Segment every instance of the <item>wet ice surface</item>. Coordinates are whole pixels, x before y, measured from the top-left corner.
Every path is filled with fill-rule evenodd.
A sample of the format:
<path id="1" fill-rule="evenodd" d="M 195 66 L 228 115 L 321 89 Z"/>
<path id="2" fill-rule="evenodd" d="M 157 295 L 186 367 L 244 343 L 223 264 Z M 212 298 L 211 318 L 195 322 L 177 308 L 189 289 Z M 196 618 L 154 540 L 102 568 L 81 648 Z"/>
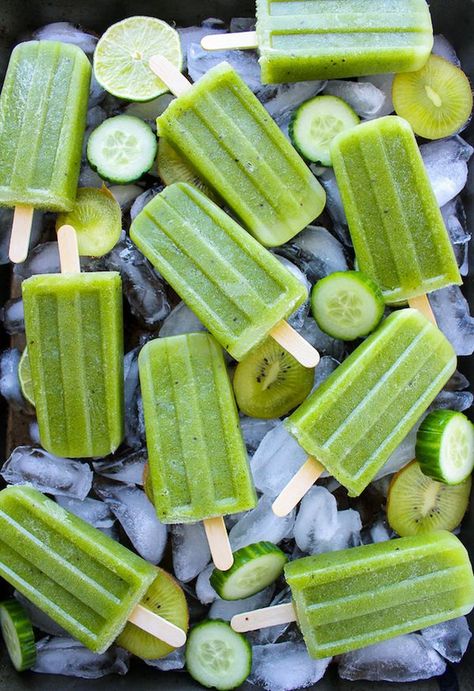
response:
<path id="1" fill-rule="evenodd" d="M 222 619 L 225 621 L 230 621 L 234 615 L 267 607 L 270 603 L 272 599 L 274 591 L 274 585 L 272 584 L 263 590 L 250 597 L 239 600 L 228 601 L 217 598 L 212 604 L 208 615 L 210 619 Z"/>
<path id="2" fill-rule="evenodd" d="M 382 642 L 359 650 L 352 651 L 341 656 L 339 660 L 339 674 L 342 678 L 350 680 L 363 680 L 401 682 L 405 682 L 431 678 L 443 674 L 446 668 L 446 663 L 440 655 L 418 634 L 410 634 Z"/>
<path id="3" fill-rule="evenodd" d="M 386 99 L 385 94 L 374 84 L 370 82 L 363 82 L 344 80 L 330 80 L 327 85 L 324 91 L 325 94 L 335 96 L 340 98 L 344 101 L 363 119 L 372 119 L 379 116 L 384 107 Z"/>
<path id="4" fill-rule="evenodd" d="M 139 427 L 139 417 L 138 402 L 140 394 L 138 363 L 139 348 L 135 348 L 124 355 L 124 401 L 125 423 L 125 441 L 128 446 L 133 449 L 138 449 L 142 446 L 143 442 Z"/>
<path id="5" fill-rule="evenodd" d="M 143 478 L 144 468 L 147 461 L 147 453 L 145 449 L 140 449 L 136 451 L 129 452 L 116 456 L 112 456 L 108 459 L 93 462 L 94 471 L 98 474 L 111 479 L 125 483 L 143 485 Z"/>
<path id="6" fill-rule="evenodd" d="M 69 22 L 56 22 L 44 26 L 34 32 L 32 37 L 36 40 L 42 40 L 57 41 L 74 44 L 82 49 L 87 54 L 92 55 L 98 42 L 98 37 Z"/>
<path id="7" fill-rule="evenodd" d="M 308 226 L 305 230 L 281 247 L 276 248 L 275 252 L 293 262 L 303 273 L 311 284 L 324 277 L 335 272 L 348 270 L 348 264 L 342 244 L 324 227 L 316 226 Z"/>
<path id="8" fill-rule="evenodd" d="M 60 265 L 58 247 L 57 242 L 50 241 L 38 245 L 29 253 L 25 262 L 14 265 L 14 274 L 21 279 L 26 279 L 37 274 L 47 274 L 60 272 Z M 81 271 L 96 271 L 105 269 L 102 258 L 81 257 Z"/>
<path id="9" fill-rule="evenodd" d="M 446 659 L 455 663 L 460 661 L 466 651 L 472 636 L 466 617 L 463 616 L 446 622 L 443 622 L 422 630 L 421 634 L 426 642 Z"/>
<path id="10" fill-rule="evenodd" d="M 158 520 L 155 509 L 143 491 L 135 486 L 125 484 L 97 476 L 94 482 L 94 491 L 107 504 L 120 523 L 136 551 L 145 559 L 153 564 L 157 564 L 161 561 L 167 540 L 167 527 Z"/>
<path id="11" fill-rule="evenodd" d="M 118 674 L 123 675 L 128 672 L 130 655 L 126 650 L 113 646 L 101 654 L 94 653 L 72 638 L 52 638 L 46 637 L 37 642 L 37 658 L 32 670 L 40 673 L 70 676 L 88 679 L 97 679 L 110 674 Z"/>
<path id="12" fill-rule="evenodd" d="M 18 349 L 13 348 L 3 351 L 0 357 L 0 393 L 6 400 L 10 406 L 16 410 L 30 412 L 30 406 L 25 400 L 22 395 L 18 372 L 19 363 L 22 355 Z"/>
<path id="13" fill-rule="evenodd" d="M 92 479 L 92 472 L 86 463 L 72 459 L 60 458 L 48 453 L 42 449 L 28 446 L 20 446 L 15 449 L 4 464 L 0 472 L 5 481 L 10 484 L 21 485 L 31 485 L 40 491 L 48 494 L 61 495 L 81 500 L 85 498 L 91 489 Z"/>
<path id="14" fill-rule="evenodd" d="M 394 112 L 394 108 L 392 98 L 392 91 L 394 76 L 394 74 L 381 74 L 377 75 L 372 75 L 364 77 L 360 77 L 358 80 L 359 83 L 369 83 L 376 87 L 384 96 L 384 100 L 377 114 L 377 117 L 381 117 L 386 116 Z"/>
<path id="15" fill-rule="evenodd" d="M 307 300 L 294 311 L 290 317 L 288 317 L 287 322 L 295 329 L 301 329 L 305 320 L 309 313 L 310 307 L 310 300 L 309 298 L 312 286 L 308 279 L 302 271 L 293 262 L 289 261 L 286 257 L 275 254 L 278 261 L 291 273 L 295 276 L 306 289 L 308 296 Z"/>
<path id="16" fill-rule="evenodd" d="M 34 627 L 39 629 L 44 632 L 54 636 L 67 637 L 68 635 L 66 631 L 54 621 L 45 613 L 25 597 L 19 592 L 15 590 L 14 595 L 15 599 L 24 607 Z"/>
<path id="17" fill-rule="evenodd" d="M 201 523 L 174 525 L 171 528 L 171 535 L 173 551 L 173 566 L 175 574 L 179 580 L 186 583 L 195 578 L 204 568 L 210 562 L 210 552 L 203 524 Z"/>
<path id="18" fill-rule="evenodd" d="M 234 551 L 244 546 L 260 541 L 268 541 L 278 544 L 284 539 L 290 536 L 293 528 L 295 517 L 295 511 L 282 518 L 276 516 L 271 509 L 272 501 L 269 497 L 262 496 L 255 508 L 243 515 L 231 529 L 229 533 L 230 542 L 233 550 Z"/>
<path id="19" fill-rule="evenodd" d="M 185 664 L 185 648 L 181 647 L 163 658 L 154 660 L 143 660 L 147 665 L 163 671 L 180 670 L 184 668 Z"/>
<path id="20" fill-rule="evenodd" d="M 9 335 L 16 334 L 24 332 L 24 315 L 23 302 L 22 298 L 15 298 L 8 300 L 0 311 L 0 319 L 3 323 L 3 327 Z"/>
<path id="21" fill-rule="evenodd" d="M 290 622 L 269 627 L 265 627 L 250 634 L 252 642 L 257 645 L 263 645 L 277 642 L 292 625 Z M 288 603 L 292 601 L 290 588 L 286 585 L 283 591 L 277 592 L 269 604 L 271 607 L 282 604 Z"/>
<path id="22" fill-rule="evenodd" d="M 202 48 L 199 43 L 191 43 L 188 48 L 187 53 L 187 58 L 188 72 L 193 82 L 196 81 L 205 74 L 208 70 L 224 61 L 228 62 L 238 73 L 246 83 L 254 92 L 263 89 L 260 78 L 260 68 L 256 51 L 250 50 L 211 51 L 207 51 Z"/>
<path id="23" fill-rule="evenodd" d="M 255 485 L 258 490 L 271 498 L 275 498 L 298 471 L 307 458 L 307 454 L 284 426 L 281 421 L 265 435 L 251 460 L 251 469 Z"/>
<path id="24" fill-rule="evenodd" d="M 465 276 L 468 272 L 468 245 L 471 235 L 468 228 L 466 215 L 462 201 L 460 197 L 456 197 L 441 208 L 442 215 L 448 231 L 454 250 L 461 275 Z"/>
<path id="25" fill-rule="evenodd" d="M 332 658 L 317 660 L 310 659 L 303 641 L 297 642 L 285 642 L 273 644 L 254 646 L 253 651 L 252 671 L 249 680 L 253 683 L 260 686 L 269 691 L 288 691 L 299 688 L 306 688 L 315 684 L 322 678 Z"/>
<path id="26" fill-rule="evenodd" d="M 444 35 L 440 34 L 434 37 L 434 43 L 432 51 L 435 54 L 445 59 L 459 67 L 461 64 L 459 59 L 454 48 L 446 38 Z"/>
<path id="27" fill-rule="evenodd" d="M 242 415 L 240 418 L 240 425 L 243 437 L 249 454 L 253 454 L 260 444 L 265 435 L 275 427 L 279 423 L 279 419 L 270 419 L 272 420 L 255 418 Z"/>
<path id="28" fill-rule="evenodd" d="M 183 57 L 183 69 L 186 69 L 187 65 L 187 56 L 188 50 L 192 43 L 199 44 L 203 37 L 209 35 L 226 33 L 227 29 L 225 24 L 221 20 L 210 18 L 203 21 L 201 26 L 178 27 L 177 30 L 179 34 L 180 38 Z"/>
<path id="29" fill-rule="evenodd" d="M 126 185 L 115 185 L 110 187 L 109 189 L 119 204 L 123 213 L 129 212 L 132 205 L 136 198 L 143 193 L 143 188 L 135 184 L 130 184 Z"/>
<path id="30" fill-rule="evenodd" d="M 115 523 L 115 517 L 106 503 L 92 498 L 86 497 L 83 501 L 59 495 L 55 498 L 58 504 L 68 511 L 74 514 L 98 529 L 108 531 Z"/>
<path id="31" fill-rule="evenodd" d="M 458 355 L 471 355 L 474 351 L 474 318 L 470 315 L 469 306 L 460 288 L 456 286 L 450 286 L 429 294 L 429 298 L 439 327 L 450 341 Z"/>
<path id="32" fill-rule="evenodd" d="M 321 330 L 314 319 L 309 315 L 305 321 L 302 328 L 298 330 L 301 335 L 318 350 L 321 355 L 328 355 L 339 361 L 343 360 L 347 353 L 347 345 L 342 341 L 333 338 Z"/>
<path id="33" fill-rule="evenodd" d="M 204 326 L 193 312 L 184 302 L 180 302 L 169 314 L 163 322 L 159 332 L 159 337 L 167 337 L 202 331 L 206 330 Z"/>
<path id="34" fill-rule="evenodd" d="M 440 207 L 446 204 L 460 193 L 466 185 L 468 172 L 468 163 L 474 150 L 468 143 L 459 136 L 452 137 L 420 145 L 420 150 L 436 197 Z"/>
<path id="35" fill-rule="evenodd" d="M 218 596 L 214 589 L 210 584 L 210 577 L 214 569 L 214 565 L 211 563 L 200 573 L 197 579 L 195 589 L 197 597 L 202 604 L 211 604 Z"/>
<path id="36" fill-rule="evenodd" d="M 351 240 L 346 216 L 336 179 L 332 168 L 327 168 L 322 170 L 318 175 L 318 179 L 325 190 L 326 194 L 326 210 L 334 224 L 334 232 L 342 243 L 348 247 L 352 247 L 352 242 Z"/>

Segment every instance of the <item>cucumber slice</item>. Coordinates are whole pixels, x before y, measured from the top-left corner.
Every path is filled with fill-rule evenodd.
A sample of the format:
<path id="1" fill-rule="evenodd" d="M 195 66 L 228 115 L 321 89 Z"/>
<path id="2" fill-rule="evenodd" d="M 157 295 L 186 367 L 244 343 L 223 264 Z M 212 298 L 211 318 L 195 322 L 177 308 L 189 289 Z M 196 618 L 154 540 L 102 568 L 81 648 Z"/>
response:
<path id="1" fill-rule="evenodd" d="M 331 165 L 330 147 L 333 140 L 338 134 L 359 124 L 360 119 L 350 106 L 345 101 L 335 96 L 324 95 L 314 97 L 301 104 L 294 112 L 289 127 L 289 135 L 294 146 L 303 157 L 312 162 L 327 166 Z"/>
<path id="2" fill-rule="evenodd" d="M 416 457 L 424 474 L 440 482 L 450 485 L 456 485 L 463 482 L 472 473 L 474 466 L 474 426 L 462 412 L 447 410 L 436 410 L 429 414 L 422 423 L 417 434 L 416 447 Z"/>
<path id="3" fill-rule="evenodd" d="M 157 151 L 157 141 L 156 136 L 149 125 L 137 117 L 126 115 L 119 115 L 106 120 L 91 133 L 87 146 L 87 158 L 92 168 L 104 179 L 117 184 L 125 184 L 136 181 L 144 174 L 150 170 L 154 163 Z"/>
<path id="4" fill-rule="evenodd" d="M 223 691 L 237 688 L 244 682 L 250 673 L 252 660 L 252 650 L 249 642 L 243 635 L 233 631 L 229 624 L 221 620 L 206 620 L 193 627 L 189 635 L 186 648 L 186 666 L 189 673 L 194 679 L 205 687 L 218 689 Z"/>
<path id="5" fill-rule="evenodd" d="M 239 600 L 252 596 L 274 582 L 281 574 L 288 559 L 284 552 L 272 543 L 262 541 L 242 548 L 235 552 L 233 566 L 226 572 L 214 569 L 210 578 L 210 583 L 221 598 L 227 600 Z"/>
<path id="6" fill-rule="evenodd" d="M 23 671 L 30 668 L 34 665 L 36 658 L 36 650 L 34 633 L 31 622 L 24 608 L 16 600 L 12 599 L 0 603 L 0 625 L 4 641 L 12 663 L 17 671 Z"/>
<path id="7" fill-rule="evenodd" d="M 349 341 L 368 335 L 376 328 L 383 316 L 385 307 L 383 296 L 379 287 L 370 277 L 359 271 L 334 272 L 317 282 L 313 289 L 311 297 L 311 307 L 313 315 L 321 330 L 334 338 Z"/>

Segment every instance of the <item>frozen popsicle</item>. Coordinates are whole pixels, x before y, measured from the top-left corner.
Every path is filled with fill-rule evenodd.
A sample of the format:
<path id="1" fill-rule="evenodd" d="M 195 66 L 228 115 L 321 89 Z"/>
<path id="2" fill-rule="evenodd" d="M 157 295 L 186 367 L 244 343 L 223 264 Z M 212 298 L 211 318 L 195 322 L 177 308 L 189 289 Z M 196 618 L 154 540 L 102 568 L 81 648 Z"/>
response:
<path id="1" fill-rule="evenodd" d="M 238 631 L 250 631 L 274 624 L 297 620 L 304 637 L 310 655 L 315 658 L 324 658 L 340 654 L 468 614 L 474 606 L 474 576 L 467 552 L 461 542 L 449 532 L 439 531 L 299 559 L 285 565 L 285 577 L 292 591 L 293 603 L 236 615 L 232 620 L 232 627 Z"/>
<path id="2" fill-rule="evenodd" d="M 205 333 L 193 333 L 186 335 L 157 339 L 146 344 L 139 355 L 139 369 L 142 394 L 150 472 L 154 502 L 159 519 L 165 523 L 186 523 L 204 520 L 206 530 L 220 524 L 225 532 L 222 516 L 252 509 L 257 502 L 239 422 L 235 401 L 222 350 L 213 337 Z M 221 563 L 223 556 L 221 543 L 213 551 L 214 560 Z M 230 568 L 233 562 L 231 549 L 224 544 L 229 562 L 223 568 Z"/>
<path id="3" fill-rule="evenodd" d="M 243 49 L 255 48 L 259 50 L 262 82 L 267 84 L 298 81 L 350 77 L 382 73 L 417 71 L 427 62 L 433 43 L 433 30 L 428 6 L 425 0 L 256 0 L 256 31 L 232 34 L 210 35 L 203 38 L 200 45 L 208 50 Z"/>
<path id="4" fill-rule="evenodd" d="M 19 44 L 12 52 L 0 99 L 0 205 L 16 208 L 10 248 L 10 259 L 15 262 L 23 261 L 27 254 L 33 208 L 51 211 L 71 211 L 75 200 L 80 167 L 82 143 L 85 129 L 91 70 L 90 64 L 84 52 L 75 45 L 52 41 L 32 41 Z"/>
<path id="5" fill-rule="evenodd" d="M 157 120 L 158 133 L 170 143 L 237 216 L 244 227 L 266 246 L 282 245 L 303 229 L 322 212 L 325 204 L 325 193 L 317 180 L 258 100 L 231 66 L 224 62 L 209 70 L 195 85 L 191 85 L 176 68 L 164 58 L 155 56 L 149 61 L 151 67 L 177 97 Z"/>
<path id="6" fill-rule="evenodd" d="M 104 456 L 116 450 L 123 438 L 123 343 L 121 278 L 117 272 L 80 273 L 75 234 L 71 226 L 63 226 L 58 233 L 62 274 L 34 275 L 22 283 L 26 336 L 41 443 L 49 452 L 62 457 L 97 457 Z M 74 246 L 73 255 L 67 254 L 67 243 L 71 239 Z M 72 266 L 67 264 L 67 258 L 72 258 Z"/>
<path id="7" fill-rule="evenodd" d="M 282 320 L 292 313 L 307 297 L 305 288 L 277 259 L 245 231 L 229 216 L 200 191 L 185 183 L 175 183 L 153 198 L 134 220 L 130 233 L 134 242 L 221 344 L 235 359 L 240 360 L 253 348 L 262 342 L 269 334 L 306 366 L 315 366 L 319 358 L 317 352 Z M 292 350 L 292 338 L 297 348 Z"/>
<path id="8" fill-rule="evenodd" d="M 331 149 L 331 156 L 360 269 L 373 278 L 382 289 L 387 303 L 395 303 L 408 300 L 411 306 L 418 306 L 420 296 L 449 285 L 462 282 L 447 231 L 432 189 L 411 126 L 404 120 L 396 116 L 390 116 L 359 125 L 336 138 Z"/>
<path id="9" fill-rule="evenodd" d="M 66 510 L 31 487 L 12 486 L 0 491 L 0 575 L 75 638 L 95 652 L 102 652 L 110 646 L 129 620 L 172 645 L 182 645 L 186 638 L 185 632 L 139 604 L 156 576 L 156 570 L 144 560 L 84 521 Z"/>
<path id="10" fill-rule="evenodd" d="M 273 510 L 279 515 L 285 515 L 295 506 L 325 468 L 348 490 L 350 496 L 359 496 L 443 387 L 456 368 L 456 357 L 452 347 L 440 330 L 415 309 L 405 309 L 392 313 L 377 331 L 367 338 L 285 422 L 286 427 L 310 457 L 298 473 L 275 501 Z"/>

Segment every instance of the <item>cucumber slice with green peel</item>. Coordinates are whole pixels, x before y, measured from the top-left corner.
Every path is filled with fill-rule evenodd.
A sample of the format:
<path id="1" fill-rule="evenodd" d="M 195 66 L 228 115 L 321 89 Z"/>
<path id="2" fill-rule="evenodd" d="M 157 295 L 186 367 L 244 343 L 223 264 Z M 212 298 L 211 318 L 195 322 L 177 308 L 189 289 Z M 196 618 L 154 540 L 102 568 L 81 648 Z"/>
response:
<path id="1" fill-rule="evenodd" d="M 150 170 L 154 163 L 157 151 L 157 137 L 149 125 L 139 118 L 127 115 L 119 115 L 106 120 L 91 133 L 87 146 L 87 158 L 92 168 L 104 179 L 117 184 L 126 184 L 137 180 Z"/>
<path id="2" fill-rule="evenodd" d="M 408 536 L 436 530 L 453 530 L 460 524 L 468 506 L 471 487 L 471 477 L 456 485 L 448 485 L 436 481 L 422 473 L 420 465 L 417 461 L 412 461 L 394 476 L 390 485 L 387 500 L 387 518 L 390 525 L 400 536 Z"/>
<path id="3" fill-rule="evenodd" d="M 79 188 L 77 194 L 76 201 L 72 211 L 57 215 L 56 226 L 57 231 L 63 224 L 70 224 L 75 228 L 77 237 L 79 252 L 80 256 L 88 256 L 99 257 L 105 255 L 116 245 L 120 238 L 122 230 L 122 215 L 120 206 L 105 184 L 102 189 L 92 188 Z"/>
<path id="4" fill-rule="evenodd" d="M 331 160 L 330 149 L 333 139 L 342 132 L 352 128 L 360 123 L 360 119 L 351 107 L 344 101 L 338 97 L 329 95 L 323 95 L 314 97 L 301 104 L 294 112 L 289 127 L 289 136 L 294 146 L 303 157 L 309 161 L 326 166 L 331 166 Z"/>
<path id="5" fill-rule="evenodd" d="M 240 600 L 251 596 L 262 590 L 275 581 L 281 574 L 285 564 L 288 560 L 287 555 L 275 545 L 269 542 L 259 542 L 240 549 L 234 553 L 234 564 L 227 572 L 214 569 L 210 578 L 210 583 L 221 598 L 225 600 Z"/>
<path id="6" fill-rule="evenodd" d="M 334 272 L 317 282 L 312 291 L 311 300 L 312 313 L 321 330 L 334 338 L 349 341 L 365 336 L 372 332 L 380 322 L 384 314 L 385 304 L 381 290 L 373 280 L 362 272 L 358 271 Z"/>
<path id="7" fill-rule="evenodd" d="M 465 415 L 460 412 L 448 410 L 436 410 L 429 414 L 422 423 L 418 431 L 416 443 L 416 457 L 424 474 L 447 485 L 457 485 L 470 476 L 474 468 L 474 426 Z"/>
<path id="8" fill-rule="evenodd" d="M 185 655 L 187 672 L 198 682 L 204 686 L 224 691 L 237 688 L 244 682 L 250 673 L 252 661 L 252 649 L 248 640 L 241 634 L 234 631 L 227 622 L 217 619 L 203 621 L 192 628 L 188 638 Z"/>
<path id="9" fill-rule="evenodd" d="M 36 658 L 36 650 L 34 633 L 31 622 L 25 610 L 20 603 L 13 599 L 0 603 L 0 626 L 6 647 L 13 665 L 17 671 L 23 671 L 30 668 L 34 665 Z"/>

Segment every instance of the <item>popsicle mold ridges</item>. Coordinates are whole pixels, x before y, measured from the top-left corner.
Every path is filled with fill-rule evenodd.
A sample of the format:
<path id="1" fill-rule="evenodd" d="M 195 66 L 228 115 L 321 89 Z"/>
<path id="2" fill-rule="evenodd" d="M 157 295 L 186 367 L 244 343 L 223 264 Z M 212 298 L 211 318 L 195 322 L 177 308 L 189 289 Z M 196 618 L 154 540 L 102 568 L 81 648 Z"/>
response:
<path id="1" fill-rule="evenodd" d="M 467 614 L 474 607 L 474 578 L 467 551 L 455 536 L 445 530 L 298 559 L 286 565 L 285 576 L 291 589 L 299 623 L 310 655 L 316 658 L 324 658 L 366 646 Z"/>
<path id="2" fill-rule="evenodd" d="M 33 41 L 20 44 L 13 50 L 0 99 L 0 205 L 12 206 L 27 205 L 51 211 L 68 211 L 72 209 L 76 196 L 86 118 L 91 70 L 90 63 L 81 49 L 74 45 L 51 41 Z"/>
<path id="3" fill-rule="evenodd" d="M 192 522 L 251 509 L 256 505 L 256 497 L 231 385 L 227 372 L 222 349 L 210 335 L 201 332 L 151 341 L 144 346 L 138 359 L 143 400 L 148 452 L 155 507 L 159 518 L 166 523 Z"/>
<path id="4" fill-rule="evenodd" d="M 131 612 L 141 599 L 156 576 L 156 570 L 145 561 L 81 519 L 68 512 L 33 488 L 12 486 L 0 492 L 0 575 L 77 639 L 95 652 L 102 652 L 110 646 L 123 628 Z"/>
<path id="5" fill-rule="evenodd" d="M 306 290 L 299 281 L 282 266 L 274 256 L 265 249 L 224 212 L 199 191 L 186 183 L 177 183 L 168 187 L 148 203 L 132 224 L 131 237 L 139 248 L 207 327 L 221 344 L 235 359 L 240 360 L 263 340 L 275 325 L 294 311 L 307 297 Z"/>
<path id="6" fill-rule="evenodd" d="M 448 234 L 435 197 L 411 127 L 403 118 L 389 116 L 359 126 L 346 134 L 342 133 L 334 140 L 331 155 L 359 266 L 380 285 L 387 303 L 400 302 L 454 284 L 462 282 Z"/>
<path id="7" fill-rule="evenodd" d="M 433 43 L 433 32 L 429 8 L 424 0 L 310 0 L 257 0 L 257 31 L 262 79 L 263 83 L 271 83 L 349 77 L 382 73 L 415 71 L 423 66 L 429 57 Z"/>
<path id="8" fill-rule="evenodd" d="M 286 421 L 287 428 L 295 437 L 308 454 L 319 460 L 336 479 L 347 488 L 351 496 L 358 496 L 372 479 L 437 395 L 456 368 L 456 356 L 452 347 L 440 330 L 416 310 L 404 309 L 390 315 L 378 330 L 366 339 Z"/>
<path id="9" fill-rule="evenodd" d="M 317 180 L 258 100 L 231 66 L 224 62 L 209 70 L 189 91 L 170 103 L 165 112 L 157 120 L 159 134 L 167 138 L 207 183 L 226 203 L 249 231 L 265 246 L 281 245 L 302 230 L 322 212 L 325 204 L 325 193 Z"/>
<path id="10" fill-rule="evenodd" d="M 123 436 L 123 338 L 121 281 L 119 274 L 114 272 L 36 275 L 22 283 L 25 315 L 25 325 L 36 407 L 42 445 L 54 455 L 69 457 L 86 457 L 103 456 L 113 452 L 121 443 Z"/>

